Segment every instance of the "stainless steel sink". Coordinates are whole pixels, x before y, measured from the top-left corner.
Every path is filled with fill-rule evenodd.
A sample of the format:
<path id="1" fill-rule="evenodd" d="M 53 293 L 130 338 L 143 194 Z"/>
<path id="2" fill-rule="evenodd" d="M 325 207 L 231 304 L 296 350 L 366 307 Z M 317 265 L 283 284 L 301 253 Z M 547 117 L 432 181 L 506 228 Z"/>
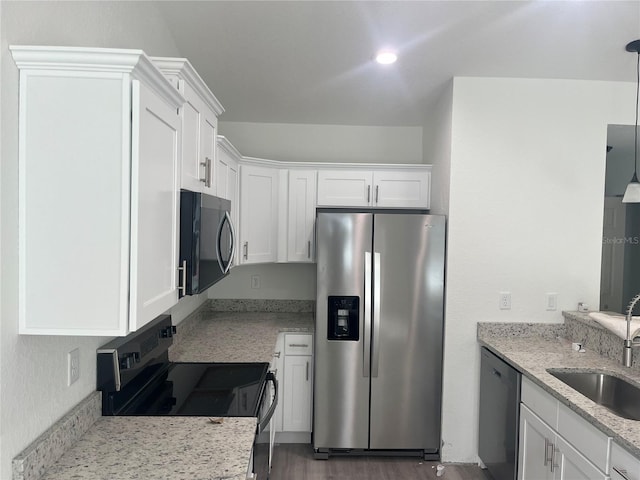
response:
<path id="1" fill-rule="evenodd" d="M 623 379 L 607 373 L 548 369 L 549 373 L 598 404 L 603 406 L 615 414 L 624 418 L 636 420 L 640 420 L 640 387 L 633 384 Z"/>

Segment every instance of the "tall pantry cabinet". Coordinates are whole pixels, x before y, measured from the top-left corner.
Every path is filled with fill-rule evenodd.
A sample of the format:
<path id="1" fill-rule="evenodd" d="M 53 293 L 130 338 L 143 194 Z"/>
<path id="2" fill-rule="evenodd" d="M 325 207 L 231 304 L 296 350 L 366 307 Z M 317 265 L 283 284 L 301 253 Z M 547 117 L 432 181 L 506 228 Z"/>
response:
<path id="1" fill-rule="evenodd" d="M 20 73 L 19 128 L 19 332 L 23 334 L 82 335 L 120 336 L 139 328 L 177 303 L 178 206 L 181 124 L 178 112 L 185 100 L 141 50 L 11 46 L 11 53 Z"/>

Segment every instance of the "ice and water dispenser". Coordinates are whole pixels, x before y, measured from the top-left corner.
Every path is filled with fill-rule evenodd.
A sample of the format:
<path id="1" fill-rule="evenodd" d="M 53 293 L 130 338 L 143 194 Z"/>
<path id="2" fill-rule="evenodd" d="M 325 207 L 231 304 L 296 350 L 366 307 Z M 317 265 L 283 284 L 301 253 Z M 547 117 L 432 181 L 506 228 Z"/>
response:
<path id="1" fill-rule="evenodd" d="M 357 296 L 328 296 L 328 329 L 327 340 L 344 340 L 359 341 L 359 302 L 360 298 Z"/>

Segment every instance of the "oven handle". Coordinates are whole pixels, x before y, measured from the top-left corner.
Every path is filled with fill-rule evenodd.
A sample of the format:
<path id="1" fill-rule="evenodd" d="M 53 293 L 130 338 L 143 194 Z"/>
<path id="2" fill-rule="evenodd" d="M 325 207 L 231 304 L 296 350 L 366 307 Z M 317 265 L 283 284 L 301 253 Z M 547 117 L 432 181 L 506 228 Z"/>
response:
<path id="1" fill-rule="evenodd" d="M 262 433 L 262 432 L 266 427 L 271 419 L 275 411 L 278 401 L 278 382 L 276 378 L 274 373 L 270 371 L 267 373 L 266 380 L 268 382 L 272 382 L 274 389 L 274 394 L 272 403 L 264 418 L 259 420 L 258 429 L 258 434 Z"/>

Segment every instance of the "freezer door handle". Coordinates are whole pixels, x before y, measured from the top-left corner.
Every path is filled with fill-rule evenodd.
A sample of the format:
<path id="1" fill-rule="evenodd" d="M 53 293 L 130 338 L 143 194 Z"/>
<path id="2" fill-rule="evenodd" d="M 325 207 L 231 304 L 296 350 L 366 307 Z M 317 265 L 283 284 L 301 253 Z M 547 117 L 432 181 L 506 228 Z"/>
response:
<path id="1" fill-rule="evenodd" d="M 371 346 L 371 272 L 371 252 L 365 252 L 364 263 L 365 261 L 365 271 L 364 278 L 365 282 L 364 289 L 364 315 L 363 338 L 363 377 L 369 377 L 370 368 Z"/>
<path id="2" fill-rule="evenodd" d="M 380 265 L 380 252 L 374 252 L 373 279 L 373 323 L 372 340 L 373 344 L 372 349 L 372 360 L 371 377 L 375 379 L 378 375 L 379 354 L 380 309 L 381 278 Z"/>

